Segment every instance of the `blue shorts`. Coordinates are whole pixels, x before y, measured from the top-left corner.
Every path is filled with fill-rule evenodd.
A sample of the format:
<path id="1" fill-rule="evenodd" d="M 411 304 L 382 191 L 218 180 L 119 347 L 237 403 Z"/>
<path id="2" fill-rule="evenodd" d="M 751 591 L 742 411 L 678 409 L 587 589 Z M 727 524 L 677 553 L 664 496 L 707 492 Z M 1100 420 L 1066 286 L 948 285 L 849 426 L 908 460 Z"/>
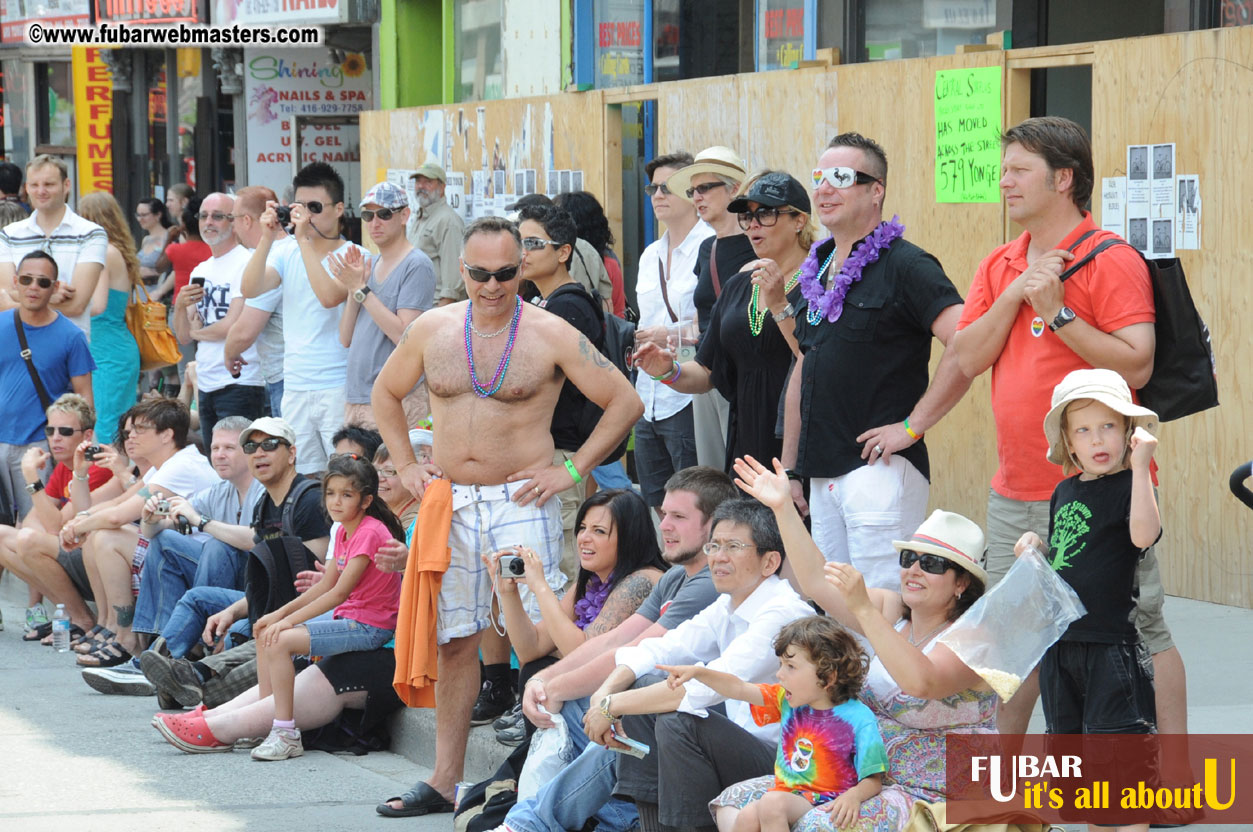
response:
<path id="1" fill-rule="evenodd" d="M 310 655 L 324 657 L 343 653 L 374 650 L 381 647 L 393 637 L 394 631 L 379 628 L 350 619 L 319 616 L 304 623 L 310 639 Z"/>

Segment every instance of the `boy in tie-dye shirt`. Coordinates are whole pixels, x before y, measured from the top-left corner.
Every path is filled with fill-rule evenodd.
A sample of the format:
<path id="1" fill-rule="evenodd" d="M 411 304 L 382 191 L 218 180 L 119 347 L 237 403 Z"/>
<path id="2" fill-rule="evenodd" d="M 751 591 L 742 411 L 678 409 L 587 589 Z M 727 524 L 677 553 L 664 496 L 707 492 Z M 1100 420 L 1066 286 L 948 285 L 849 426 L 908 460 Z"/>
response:
<path id="1" fill-rule="evenodd" d="M 735 820 L 735 832 L 755 832 L 764 828 L 780 828 L 780 821 L 790 826 L 816 805 L 831 813 L 836 828 L 848 826 L 857 818 L 862 803 L 880 792 L 883 773 L 887 770 L 887 754 L 872 710 L 856 699 L 866 674 L 867 658 L 855 639 L 830 617 L 812 616 L 791 622 L 780 631 L 773 646 L 780 659 L 777 685 L 753 685 L 727 674 L 695 666 L 657 668 L 669 672 L 672 687 L 694 678 L 727 697 L 751 703 L 754 717 L 760 725 L 781 722 L 781 738 L 775 766 L 775 786 L 760 799 L 745 806 Z"/>

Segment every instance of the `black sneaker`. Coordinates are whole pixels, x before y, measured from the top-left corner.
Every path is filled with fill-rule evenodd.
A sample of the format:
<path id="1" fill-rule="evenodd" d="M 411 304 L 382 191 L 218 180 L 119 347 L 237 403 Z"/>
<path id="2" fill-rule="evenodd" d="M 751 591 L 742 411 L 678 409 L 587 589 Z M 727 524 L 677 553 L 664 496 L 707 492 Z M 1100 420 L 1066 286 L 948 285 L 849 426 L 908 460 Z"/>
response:
<path id="1" fill-rule="evenodd" d="M 495 682 L 490 679 L 484 681 L 472 711 L 471 725 L 475 726 L 490 723 L 508 711 L 516 703 L 516 697 L 512 688 Z"/>
<path id="2" fill-rule="evenodd" d="M 521 709 L 522 707 L 520 701 L 501 716 L 496 719 L 492 724 L 494 730 L 501 730 L 517 723 L 522 717 Z"/>

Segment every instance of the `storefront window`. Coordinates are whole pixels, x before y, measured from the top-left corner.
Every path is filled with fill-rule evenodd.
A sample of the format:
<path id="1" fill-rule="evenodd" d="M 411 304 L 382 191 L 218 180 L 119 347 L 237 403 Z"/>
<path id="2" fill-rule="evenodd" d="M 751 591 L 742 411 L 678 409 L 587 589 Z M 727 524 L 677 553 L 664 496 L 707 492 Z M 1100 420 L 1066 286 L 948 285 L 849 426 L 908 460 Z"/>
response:
<path id="1" fill-rule="evenodd" d="M 758 5 L 758 19 L 756 33 L 757 67 L 760 71 L 796 67 L 799 61 L 806 59 L 806 28 L 813 25 L 811 20 L 806 20 L 806 0 L 761 0 Z"/>
<path id="2" fill-rule="evenodd" d="M 739 4 L 727 2 L 714 3 L 697 0 L 653 0 L 653 66 L 651 80 L 658 82 L 730 74 L 751 70 L 751 54 L 747 65 L 741 66 L 739 50 L 740 34 Z M 752 25 L 746 20 L 744 26 Z"/>
<path id="3" fill-rule="evenodd" d="M 35 63 L 36 90 L 39 119 L 37 134 L 39 144 L 59 146 L 74 146 L 76 139 L 73 106 L 73 88 L 70 62 L 66 61 Z"/>
<path id="4" fill-rule="evenodd" d="M 458 101 L 500 99 L 503 93 L 503 66 L 501 36 L 503 16 L 503 0 L 460 0 L 454 4 L 454 99 Z"/>
<path id="5" fill-rule="evenodd" d="M 634 85 L 645 81 L 644 67 L 643 26 L 644 5 L 642 0 L 595 0 L 594 7 L 595 35 L 595 86 L 599 88 Z"/>
<path id="6" fill-rule="evenodd" d="M 866 0 L 865 21 L 866 58 L 871 61 L 955 54 L 958 45 L 986 43 L 987 34 L 1010 27 L 1008 11 L 1004 20 L 998 20 L 998 0 Z"/>
<path id="7" fill-rule="evenodd" d="M 845 25 L 846 5 L 849 0 L 818 0 L 817 15 L 817 33 L 816 44 L 818 48 L 836 47 L 842 50 L 845 48 Z"/>
<path id="8" fill-rule="evenodd" d="M 2 61 L 4 85 L 3 119 L 4 135 L 4 155 L 10 161 L 24 168 L 26 163 L 32 156 L 30 150 L 31 120 L 27 66 L 15 59 Z"/>

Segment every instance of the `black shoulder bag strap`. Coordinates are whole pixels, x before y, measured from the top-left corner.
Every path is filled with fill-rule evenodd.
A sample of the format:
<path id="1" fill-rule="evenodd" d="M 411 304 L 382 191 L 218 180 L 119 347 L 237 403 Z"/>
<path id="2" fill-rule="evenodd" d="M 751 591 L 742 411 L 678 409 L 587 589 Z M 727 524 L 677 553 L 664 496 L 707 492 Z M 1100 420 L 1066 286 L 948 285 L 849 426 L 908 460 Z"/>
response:
<path id="1" fill-rule="evenodd" d="M 718 239 L 715 237 L 710 249 L 710 253 L 709 262 L 711 277 L 715 293 L 715 299 L 719 298 L 722 289 L 719 277 L 716 256 Z"/>
<path id="2" fill-rule="evenodd" d="M 677 323 L 679 319 L 672 307 L 669 301 L 667 283 L 667 277 L 665 273 L 665 264 L 659 260 L 659 272 L 660 286 L 664 303 L 672 323 Z"/>
<path id="3" fill-rule="evenodd" d="M 32 353 L 29 347 L 23 324 L 16 308 L 13 315 L 17 336 L 21 349 L 20 355 L 24 361 L 44 411 L 52 404 L 52 400 L 43 384 L 33 360 Z"/>
<path id="4" fill-rule="evenodd" d="M 1112 237 L 1098 244 L 1087 254 L 1059 275 L 1059 280 L 1064 282 L 1100 253 L 1105 250 L 1114 246 L 1130 244 L 1118 237 Z M 1071 250 L 1089 236 L 1096 232 L 1090 231 L 1078 240 L 1074 245 Z"/>

